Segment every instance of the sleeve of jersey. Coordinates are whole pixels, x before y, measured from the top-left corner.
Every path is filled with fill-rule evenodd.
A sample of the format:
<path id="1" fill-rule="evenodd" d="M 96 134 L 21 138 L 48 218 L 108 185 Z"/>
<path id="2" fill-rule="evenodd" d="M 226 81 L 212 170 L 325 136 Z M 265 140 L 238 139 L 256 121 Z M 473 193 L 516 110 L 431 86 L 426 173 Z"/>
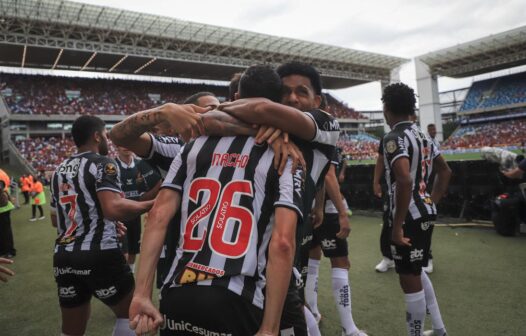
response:
<path id="1" fill-rule="evenodd" d="M 434 143 L 432 146 L 433 149 L 432 154 L 432 160 L 433 160 L 437 157 L 441 155 L 441 151 L 440 151 L 439 147 L 437 147 Z"/>
<path id="2" fill-rule="evenodd" d="M 116 162 L 112 159 L 106 157 L 102 157 L 96 164 L 97 173 L 96 174 L 95 184 L 95 188 L 97 192 L 106 190 L 111 191 L 118 193 L 122 193 L 120 179 L 120 175 L 118 167 Z"/>
<path id="3" fill-rule="evenodd" d="M 300 219 L 304 217 L 302 211 L 305 183 L 303 170 L 300 166 L 294 173 L 291 172 L 292 168 L 292 163 L 289 159 L 283 174 L 279 178 L 278 182 L 279 188 L 279 193 L 277 199 L 274 203 L 274 207 L 285 207 L 295 211 Z"/>
<path id="4" fill-rule="evenodd" d="M 336 119 L 329 114 L 321 110 L 317 109 L 305 114 L 310 117 L 314 122 L 316 129 L 316 133 L 314 139 L 311 141 L 327 145 L 335 146 L 339 137 L 340 131 L 339 123 Z"/>
<path id="5" fill-rule="evenodd" d="M 391 167 L 393 166 L 394 162 L 400 158 L 405 157 L 409 157 L 406 143 L 404 137 L 396 134 L 388 134 L 384 139 L 384 152 Z"/>
<path id="6" fill-rule="evenodd" d="M 338 152 L 338 150 L 335 146 L 331 159 L 331 164 L 338 166 L 341 162 L 342 161 L 340 156 Z"/>
<path id="7" fill-rule="evenodd" d="M 161 187 L 162 188 L 166 188 L 182 192 L 184 182 L 186 178 L 186 163 L 183 157 L 183 150 L 173 160 L 166 177 Z"/>
<path id="8" fill-rule="evenodd" d="M 177 137 L 167 136 L 158 136 L 148 133 L 152 141 L 151 147 L 148 156 L 142 158 L 153 166 L 158 167 L 166 171 L 168 170 L 170 166 L 172 161 L 179 153 L 181 149 L 184 145 L 184 142 Z"/>

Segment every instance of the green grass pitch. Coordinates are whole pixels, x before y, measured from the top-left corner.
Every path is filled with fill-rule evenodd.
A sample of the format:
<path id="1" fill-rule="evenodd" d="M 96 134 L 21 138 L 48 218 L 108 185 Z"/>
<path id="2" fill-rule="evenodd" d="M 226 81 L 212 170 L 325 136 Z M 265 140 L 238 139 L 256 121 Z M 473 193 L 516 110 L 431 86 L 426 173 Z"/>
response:
<path id="1" fill-rule="evenodd" d="M 526 335 L 526 325 L 524 321 L 526 310 L 526 241 L 525 237 L 509 238 L 498 236 L 493 230 L 437 227 L 433 238 L 433 252 L 435 259 L 435 272 L 431 275 L 445 323 L 450 335 Z M 0 335 L 7 336 L 42 335 L 60 335 L 60 317 L 52 267 L 52 255 L 55 231 L 51 226 L 47 209 L 45 221 L 29 222 L 30 212 L 29 205 L 12 212 L 12 222 L 18 254 L 12 267 L 18 273 L 6 284 L 0 283 Z M 352 302 L 354 318 L 358 326 L 373 336 L 386 335 L 405 335 L 405 307 L 397 276 L 392 270 L 384 274 L 374 273 L 374 267 L 380 258 L 379 246 L 380 217 L 353 216 L 352 220 L 353 230 L 349 238 L 351 263 L 350 276 L 352 288 Z M 321 269 L 319 308 L 323 315 L 321 325 L 322 335 L 341 336 L 338 316 L 332 295 L 329 262 L 324 258 Z M 114 319 L 111 311 L 93 298 L 91 318 L 86 335 L 111 335 Z M 429 318 L 425 328 L 430 328 Z"/>

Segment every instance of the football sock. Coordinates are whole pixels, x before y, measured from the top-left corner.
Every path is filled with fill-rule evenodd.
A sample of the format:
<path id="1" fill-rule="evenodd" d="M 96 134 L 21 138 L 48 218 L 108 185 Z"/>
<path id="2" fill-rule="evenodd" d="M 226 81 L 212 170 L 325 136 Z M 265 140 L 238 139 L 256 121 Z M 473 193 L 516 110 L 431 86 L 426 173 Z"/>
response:
<path id="1" fill-rule="evenodd" d="M 320 261 L 315 259 L 309 259 L 308 264 L 308 273 L 306 281 L 305 290 L 305 297 L 307 305 L 310 307 L 312 314 L 317 316 L 320 314 L 318 308 L 317 304 L 318 286 L 318 277 Z"/>
<path id="2" fill-rule="evenodd" d="M 407 312 L 406 321 L 407 325 L 408 335 L 412 336 L 415 335 L 422 335 L 424 330 L 424 326 L 426 311 L 426 304 L 424 290 L 415 293 L 405 294 L 405 299 Z"/>
<path id="3" fill-rule="evenodd" d="M 306 320 L 308 335 L 311 336 L 321 336 L 320 330 L 316 320 L 314 316 L 310 310 L 305 306 L 304 307 L 304 311 Z"/>
<path id="4" fill-rule="evenodd" d="M 129 321 L 127 318 L 117 318 L 114 327 L 112 336 L 135 336 L 135 332 L 131 329 L 130 330 Z"/>
<path id="5" fill-rule="evenodd" d="M 351 306 L 351 289 L 348 276 L 348 270 L 340 268 L 332 268 L 332 286 L 334 298 L 335 300 L 340 317 L 341 324 L 345 334 L 351 334 L 359 330 L 358 329 L 353 320 Z"/>
<path id="6" fill-rule="evenodd" d="M 428 276 L 425 272 L 421 272 L 421 280 L 425 296 L 426 305 L 430 315 L 432 323 L 433 330 L 443 330 L 442 334 L 441 332 L 436 334 L 440 336 L 445 335 L 445 327 L 441 315 L 437 300 L 435 294 L 433 286 Z"/>

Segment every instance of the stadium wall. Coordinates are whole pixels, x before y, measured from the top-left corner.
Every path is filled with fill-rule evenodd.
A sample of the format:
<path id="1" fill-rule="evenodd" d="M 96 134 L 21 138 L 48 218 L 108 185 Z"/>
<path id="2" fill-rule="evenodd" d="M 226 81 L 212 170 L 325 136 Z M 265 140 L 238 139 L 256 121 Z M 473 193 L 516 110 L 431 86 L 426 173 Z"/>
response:
<path id="1" fill-rule="evenodd" d="M 491 220 L 491 202 L 495 197 L 509 189 L 501 177 L 498 165 L 485 161 L 477 160 L 475 161 L 454 161 L 449 163 L 453 173 L 448 192 L 438 206 L 439 215 L 449 217 L 470 220 L 474 219 L 481 220 Z M 383 211 L 383 200 L 373 196 L 372 188 L 374 165 L 352 165 L 346 171 L 345 181 L 342 190 L 351 208 L 360 210 L 377 211 Z M 387 195 L 387 188 L 383 181 L 383 194 Z"/>

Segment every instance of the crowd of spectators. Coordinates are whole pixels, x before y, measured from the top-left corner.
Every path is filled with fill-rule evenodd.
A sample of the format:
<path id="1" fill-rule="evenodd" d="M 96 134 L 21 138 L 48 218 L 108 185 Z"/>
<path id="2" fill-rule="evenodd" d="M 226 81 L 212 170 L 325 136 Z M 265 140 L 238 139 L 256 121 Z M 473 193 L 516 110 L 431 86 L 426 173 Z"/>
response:
<path id="1" fill-rule="evenodd" d="M 378 156 L 377 151 L 378 153 L 379 140 L 376 138 L 366 133 L 342 133 L 337 143 L 338 147 L 342 148 L 342 153 L 350 159 L 358 161 L 374 159 Z"/>
<path id="2" fill-rule="evenodd" d="M 11 113 L 44 115 L 59 114 L 67 115 L 84 114 L 93 114 L 126 115 L 143 110 L 168 102 L 181 103 L 189 96 L 200 91 L 214 92 L 222 102 L 228 95 L 228 88 L 224 86 L 218 86 L 199 84 L 169 83 L 148 82 L 112 79 L 93 79 L 81 78 L 0 74 L 0 92 L 6 101 Z M 361 114 L 327 93 L 326 95 L 328 104 L 326 110 L 337 118 L 366 118 Z"/>
<path id="3" fill-rule="evenodd" d="M 513 120 L 468 125 L 459 127 L 442 145 L 442 149 L 465 149 L 480 148 L 485 146 L 496 147 L 519 146 L 525 141 L 526 127 L 526 119 L 517 119 Z"/>
<path id="4" fill-rule="evenodd" d="M 227 87 L 198 84 L 169 83 L 147 82 L 124 80 L 74 78 L 68 77 L 34 76 L 20 75 L 0 74 L 0 89 L 12 113 L 25 114 L 95 114 L 125 115 L 151 108 L 166 102 L 182 103 L 189 96 L 200 91 L 210 91 L 221 97 L 227 97 Z"/>
<path id="5" fill-rule="evenodd" d="M 461 108 L 461 111 L 467 111 L 475 109 L 489 108 L 499 106 L 521 103 L 526 103 L 526 72 L 517 74 L 485 80 L 473 83 Z"/>
<path id="6" fill-rule="evenodd" d="M 361 119 L 367 119 L 367 117 L 360 113 L 356 111 L 351 107 L 349 107 L 344 103 L 335 98 L 328 93 L 324 93 L 327 100 L 327 106 L 326 110 L 332 115 L 336 118 Z"/>
<path id="7" fill-rule="evenodd" d="M 58 165 L 66 158 L 77 152 L 73 141 L 71 137 L 60 138 L 58 137 L 51 137 L 47 138 L 43 137 L 33 137 L 15 141 L 15 144 L 23 158 L 34 168 L 41 174 L 46 175 L 55 170 Z M 116 157 L 116 151 L 111 141 L 109 144 L 109 156 Z"/>

